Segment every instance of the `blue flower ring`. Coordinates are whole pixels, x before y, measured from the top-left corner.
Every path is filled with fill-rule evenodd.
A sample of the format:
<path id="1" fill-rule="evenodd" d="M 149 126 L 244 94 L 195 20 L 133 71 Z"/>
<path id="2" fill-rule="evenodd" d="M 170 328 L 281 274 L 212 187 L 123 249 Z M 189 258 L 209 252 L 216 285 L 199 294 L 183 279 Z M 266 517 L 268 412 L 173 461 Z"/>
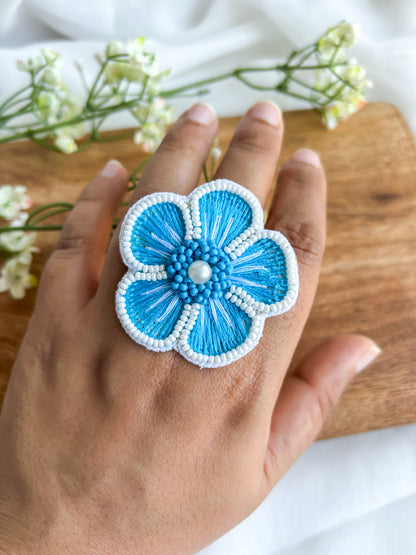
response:
<path id="1" fill-rule="evenodd" d="M 116 312 L 125 331 L 136 342 L 153 351 L 177 350 L 187 360 L 202 367 L 220 367 L 239 359 L 256 346 L 262 334 L 265 318 L 284 313 L 294 305 L 298 295 L 299 283 L 296 256 L 288 240 L 279 232 L 264 229 L 262 208 L 257 198 L 247 189 L 229 180 L 219 179 L 198 187 L 187 197 L 171 193 L 158 193 L 142 198 L 129 209 L 122 223 L 120 234 L 120 250 L 123 261 L 129 269 L 118 285 L 116 296 Z"/>

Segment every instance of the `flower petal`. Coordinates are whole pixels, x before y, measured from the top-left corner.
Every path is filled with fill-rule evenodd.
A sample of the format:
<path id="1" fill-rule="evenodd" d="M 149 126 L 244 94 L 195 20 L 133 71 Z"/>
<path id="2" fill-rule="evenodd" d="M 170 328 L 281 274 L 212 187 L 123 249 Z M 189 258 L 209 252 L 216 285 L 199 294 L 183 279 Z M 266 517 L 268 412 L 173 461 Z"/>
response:
<path id="1" fill-rule="evenodd" d="M 219 248 L 227 247 L 234 248 L 233 242 L 245 232 L 248 236 L 255 230 L 262 229 L 263 219 L 263 213 L 259 201 L 250 191 L 239 185 L 228 180 L 220 179 L 202 186 L 195 190 L 191 197 L 191 206 L 195 237 L 214 241 Z"/>
<path id="2" fill-rule="evenodd" d="M 231 301 L 222 297 L 214 300 L 210 299 L 206 305 L 194 305 L 192 311 L 189 322 L 183 331 L 179 343 L 179 350 L 183 356 L 192 362 L 204 367 L 216 367 L 226 365 L 243 356 L 257 344 L 263 330 L 264 317 L 255 315 L 253 318 Z"/>
<path id="3" fill-rule="evenodd" d="M 182 299 L 174 293 L 169 280 L 165 279 L 151 281 L 146 274 L 128 272 L 119 283 L 116 295 L 116 308 L 118 316 L 125 330 L 132 339 L 150 349 L 161 351 L 171 349 L 183 327 L 184 321 L 178 325 L 184 306 Z"/>
<path id="4" fill-rule="evenodd" d="M 120 250 L 125 264 L 134 270 L 161 271 L 167 260 L 174 250 L 182 243 L 187 235 L 190 239 L 191 225 L 190 214 L 184 199 L 178 195 L 162 193 L 143 198 L 130 208 L 123 222 L 120 234 Z"/>
<path id="5" fill-rule="evenodd" d="M 298 294 L 298 274 L 296 256 L 290 244 L 283 235 L 275 231 L 265 230 L 256 237 L 255 241 L 251 240 L 246 245 L 239 248 L 234 252 L 236 256 L 231 263 L 231 284 L 230 292 L 238 296 L 258 313 L 262 313 L 266 315 L 278 314 L 286 311 L 293 306 Z"/>

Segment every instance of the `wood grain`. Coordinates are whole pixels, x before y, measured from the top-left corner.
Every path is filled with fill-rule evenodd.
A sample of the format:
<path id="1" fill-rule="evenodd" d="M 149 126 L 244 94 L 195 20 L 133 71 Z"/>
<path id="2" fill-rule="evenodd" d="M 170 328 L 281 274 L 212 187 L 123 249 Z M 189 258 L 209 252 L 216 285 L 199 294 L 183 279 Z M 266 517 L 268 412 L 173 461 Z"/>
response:
<path id="1" fill-rule="evenodd" d="M 400 113 L 391 105 L 377 103 L 368 105 L 333 132 L 326 131 L 321 125 L 318 116 L 312 111 L 289 112 L 284 114 L 286 132 L 283 149 L 283 160 L 297 148 L 310 147 L 320 152 L 328 177 L 328 237 L 320 283 L 311 315 L 296 353 L 294 363 L 308 350 L 326 337 L 339 333 L 358 332 L 367 334 L 382 346 L 384 352 L 374 365 L 356 379 L 326 423 L 320 437 L 324 438 L 391 426 L 416 421 L 416 340 L 416 146 Z M 4 145 L 0 149 L 0 183 L 26 184 L 37 205 L 60 200 L 74 201 L 84 186 L 109 158 L 117 157 L 131 170 L 140 162 L 140 152 L 130 139 L 117 142 L 94 144 L 82 153 L 66 156 L 44 150 L 28 141 Z M 36 291 L 32 289 L 23 301 L 12 301 L 5 295 L 0 295 L 0 398 L 4 396 L 9 374 L 35 301 Z M 35 256 L 34 271 L 38 276 L 57 239 L 57 232 L 38 235 L 42 252 Z M 228 118 L 221 121 L 220 146 L 225 149 L 237 124 L 238 118 Z"/>

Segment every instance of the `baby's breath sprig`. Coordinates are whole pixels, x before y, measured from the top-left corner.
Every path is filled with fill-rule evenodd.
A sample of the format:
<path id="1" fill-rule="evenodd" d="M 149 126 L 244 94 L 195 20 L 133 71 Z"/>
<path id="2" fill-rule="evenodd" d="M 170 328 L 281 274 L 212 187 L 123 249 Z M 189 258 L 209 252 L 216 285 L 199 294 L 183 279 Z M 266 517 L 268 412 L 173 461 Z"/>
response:
<path id="1" fill-rule="evenodd" d="M 365 78 L 365 70 L 353 59 L 347 60 L 346 50 L 357 42 L 359 29 L 358 25 L 343 21 L 337 25 L 329 29 L 315 42 L 291 53 L 284 63 L 265 67 L 242 67 L 192 84 L 161 92 L 161 96 L 168 98 L 193 90 L 195 94 L 206 93 L 208 85 L 228 79 L 236 79 L 246 86 L 264 92 L 275 91 L 305 101 L 322 115 L 322 120 L 328 129 L 333 129 L 340 122 L 365 105 L 364 91 L 372 86 L 372 82 Z M 267 73 L 275 77 L 273 84 L 264 85 L 263 75 Z"/>
<path id="2" fill-rule="evenodd" d="M 117 40 L 107 43 L 104 53 L 96 55 L 97 71 L 90 83 L 79 60 L 76 64 L 85 93 L 83 100 L 72 94 L 62 76 L 62 62 L 59 55 L 48 48 L 43 48 L 40 55 L 17 63 L 18 69 L 27 73 L 28 83 L 0 104 L 0 144 L 19 139 L 29 139 L 45 148 L 68 154 L 84 149 L 91 143 L 131 137 L 146 152 L 153 153 L 164 137 L 168 126 L 174 119 L 174 111 L 167 101 L 171 98 L 207 94 L 209 86 L 224 80 L 233 79 L 254 90 L 277 92 L 305 101 L 317 111 L 328 129 L 332 129 L 365 104 L 365 92 L 373 84 L 365 77 L 365 70 L 353 59 L 347 59 L 347 50 L 356 42 L 358 35 L 357 25 L 343 21 L 328 30 L 313 43 L 291 53 L 285 62 L 264 67 L 244 67 L 171 89 L 164 88 L 163 84 L 171 70 L 161 70 L 158 55 L 148 49 L 142 37 L 125 44 Z M 55 215 L 71 211 L 74 205 L 67 202 L 57 202 L 43 205 L 27 213 L 29 199 L 23 186 L 0 186 L 0 257 L 6 260 L 0 273 L 0 291 L 9 291 L 14 298 L 22 298 L 26 288 L 35 286 L 36 278 L 29 273 L 36 232 L 60 230 L 63 225 L 49 222 Z M 110 116 L 121 112 L 128 112 L 135 121 L 135 128 L 122 134 L 107 136 L 102 135 L 103 124 Z M 205 180 L 212 180 L 221 151 L 215 144 L 203 169 Z M 135 188 L 149 156 L 131 174 L 129 191 Z M 266 73 L 269 77 L 267 85 L 263 79 Z M 114 219 L 113 229 L 120 221 Z"/>
<path id="3" fill-rule="evenodd" d="M 157 54 L 146 50 L 144 38 L 139 38 L 124 45 L 116 40 L 108 43 L 103 57 L 97 54 L 98 70 L 90 86 L 87 81 L 81 62 L 75 63 L 86 93 L 83 103 L 72 95 L 62 77 L 62 63 L 58 54 L 47 48 L 42 49 L 41 54 L 24 62 L 18 60 L 17 67 L 28 74 L 29 83 L 6 100 L 0 107 L 0 144 L 19 139 L 29 139 L 47 148 L 69 154 L 86 147 L 89 143 L 107 139 L 101 135 L 101 128 L 108 117 L 120 111 L 127 111 L 137 121 L 138 131 L 128 134 L 147 151 L 153 151 L 159 144 L 166 130 L 166 125 L 174 120 L 173 111 L 159 95 L 162 81 L 170 71 L 160 71 Z M 87 135 L 86 139 L 78 145 L 77 141 Z"/>

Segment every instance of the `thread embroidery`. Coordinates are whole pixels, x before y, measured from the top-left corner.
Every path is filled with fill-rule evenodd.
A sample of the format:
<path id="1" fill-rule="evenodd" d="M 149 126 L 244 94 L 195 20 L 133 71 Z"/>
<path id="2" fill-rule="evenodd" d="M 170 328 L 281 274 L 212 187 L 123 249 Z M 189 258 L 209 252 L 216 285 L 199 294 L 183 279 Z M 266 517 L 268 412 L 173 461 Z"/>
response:
<path id="1" fill-rule="evenodd" d="M 265 318 L 287 312 L 296 302 L 299 285 L 296 256 L 288 240 L 279 232 L 264 229 L 262 208 L 256 196 L 243 187 L 229 180 L 219 179 L 198 187 L 187 197 L 170 193 L 156 193 L 143 198 L 129 209 L 123 221 L 120 233 L 120 250 L 122 258 L 128 270 L 119 283 L 116 294 L 116 312 L 125 331 L 137 343 L 155 351 L 177 350 L 184 358 L 202 367 L 217 367 L 226 365 L 242 357 L 256 346 L 262 334 Z"/>

